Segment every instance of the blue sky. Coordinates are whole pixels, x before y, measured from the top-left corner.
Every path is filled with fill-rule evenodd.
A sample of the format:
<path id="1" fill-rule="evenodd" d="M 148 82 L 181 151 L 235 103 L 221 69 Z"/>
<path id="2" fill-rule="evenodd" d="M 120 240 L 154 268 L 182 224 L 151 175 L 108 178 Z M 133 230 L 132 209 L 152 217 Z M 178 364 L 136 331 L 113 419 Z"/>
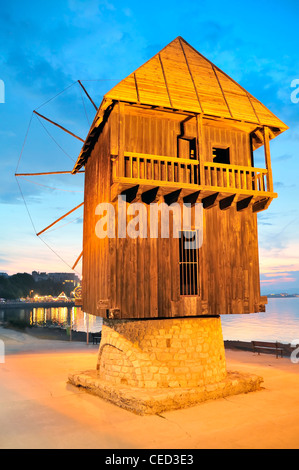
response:
<path id="1" fill-rule="evenodd" d="M 1 220 L 0 243 L 0 270 L 10 273 L 36 270 L 45 271 L 69 271 L 82 248 L 82 210 L 71 215 L 56 229 L 42 236 L 44 243 L 36 236 L 14 176 L 17 165 L 19 172 L 70 170 L 81 148 L 80 142 L 31 114 L 34 109 L 58 122 L 79 136 L 85 138 L 95 110 L 75 82 L 80 79 L 98 106 L 104 93 L 179 35 L 238 82 L 282 119 L 291 128 L 271 142 L 272 164 L 275 190 L 280 194 L 268 210 L 259 214 L 260 261 L 262 289 L 264 293 L 282 291 L 299 292 L 299 243 L 298 238 L 299 218 L 297 190 L 299 135 L 299 104 L 291 101 L 291 81 L 299 79 L 298 28 L 299 5 L 296 1 L 251 2 L 249 7 L 238 1 L 152 1 L 148 3 L 129 1 L 70 0 L 66 1 L 12 1 L 1 4 L 0 21 L 0 79 L 5 83 L 5 103 L 0 103 L 0 200 Z M 18 180 L 36 231 L 40 230 L 83 200 L 83 176 L 35 177 Z M 23 145 L 29 123 L 29 130 L 26 141 Z"/>

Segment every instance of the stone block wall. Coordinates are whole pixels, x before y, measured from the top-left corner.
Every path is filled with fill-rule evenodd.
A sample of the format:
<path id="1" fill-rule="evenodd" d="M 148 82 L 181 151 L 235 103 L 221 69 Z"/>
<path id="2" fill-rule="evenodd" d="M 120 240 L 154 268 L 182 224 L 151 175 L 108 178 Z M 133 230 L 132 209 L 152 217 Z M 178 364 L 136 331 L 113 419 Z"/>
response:
<path id="1" fill-rule="evenodd" d="M 226 369 L 225 356 L 220 317 L 181 318 L 141 320 L 104 320 L 98 358 L 97 371 L 99 378 L 110 383 L 142 388 L 179 388 L 196 387 L 219 382 L 226 377 Z"/>

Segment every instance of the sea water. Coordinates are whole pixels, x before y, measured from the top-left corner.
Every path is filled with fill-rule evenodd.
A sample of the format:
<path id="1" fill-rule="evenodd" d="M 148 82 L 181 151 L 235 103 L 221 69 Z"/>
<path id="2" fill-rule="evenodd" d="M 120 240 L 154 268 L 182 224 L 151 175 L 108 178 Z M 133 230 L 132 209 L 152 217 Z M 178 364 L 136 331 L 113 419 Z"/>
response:
<path id="1" fill-rule="evenodd" d="M 288 344 L 295 340 L 299 340 L 299 298 L 293 297 L 286 297 L 284 298 L 269 298 L 266 307 L 266 312 L 239 315 L 239 314 L 221 316 L 222 329 L 224 340 L 229 340 L 250 341 L 254 340 L 259 341 L 276 341 Z"/>
<path id="2" fill-rule="evenodd" d="M 290 343 L 296 339 L 299 344 L 299 298 L 270 298 L 266 307 L 266 312 L 247 314 L 222 315 L 221 319 L 223 335 L 224 340 L 255 341 L 278 341 L 284 343 Z M 53 308 L 14 309 L 0 310 L 0 324 L 12 327 L 37 327 L 41 328 L 45 327 L 66 329 L 71 327 L 73 331 L 90 332 L 97 332 L 101 331 L 102 325 L 102 318 L 86 314 L 78 307 L 69 308 L 65 307 Z"/>

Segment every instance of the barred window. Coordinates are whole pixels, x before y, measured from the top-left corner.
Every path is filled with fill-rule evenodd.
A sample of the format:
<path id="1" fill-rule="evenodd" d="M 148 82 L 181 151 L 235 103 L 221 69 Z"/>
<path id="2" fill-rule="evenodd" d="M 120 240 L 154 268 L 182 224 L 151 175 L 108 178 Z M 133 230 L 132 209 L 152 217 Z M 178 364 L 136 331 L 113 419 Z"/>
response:
<path id="1" fill-rule="evenodd" d="M 180 232 L 179 245 L 179 255 L 180 277 L 180 295 L 199 295 L 199 265 L 198 230 L 187 230 Z"/>

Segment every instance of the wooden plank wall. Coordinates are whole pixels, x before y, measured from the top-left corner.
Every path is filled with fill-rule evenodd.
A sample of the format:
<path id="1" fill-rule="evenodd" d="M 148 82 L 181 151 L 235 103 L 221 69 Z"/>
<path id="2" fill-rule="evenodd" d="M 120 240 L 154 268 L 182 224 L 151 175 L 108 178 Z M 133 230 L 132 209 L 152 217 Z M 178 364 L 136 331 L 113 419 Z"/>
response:
<path id="1" fill-rule="evenodd" d="M 213 162 L 212 153 L 212 148 L 217 146 L 225 148 L 230 146 L 230 163 L 234 165 L 251 166 L 250 135 L 243 131 L 235 129 L 226 129 L 212 126 L 204 126 L 204 147 L 203 152 L 207 162 Z"/>
<path id="2" fill-rule="evenodd" d="M 110 261 L 111 283 L 110 287 L 111 297 L 111 308 L 120 308 L 122 318 L 135 318 L 158 317 L 158 261 L 159 257 L 158 252 L 158 240 L 149 238 L 117 238 L 110 240 Z M 117 215 L 117 206 L 115 203 L 115 211 Z M 133 217 L 127 217 L 128 222 Z"/>
<path id="3" fill-rule="evenodd" d="M 178 142 L 177 138 L 181 133 L 182 129 L 187 138 L 197 137 L 196 118 L 192 118 L 181 126 L 181 124 L 187 116 L 158 111 L 148 110 L 141 111 L 137 108 L 127 106 L 125 109 L 125 151 L 129 152 L 146 153 L 152 155 L 156 155 L 174 157 L 178 156 Z M 223 123 L 219 124 L 211 125 L 211 120 L 203 122 L 204 136 L 202 152 L 204 161 L 209 162 L 213 162 L 212 151 L 213 146 L 225 147 L 230 147 L 230 163 L 234 165 L 251 166 L 251 161 L 250 138 L 249 132 L 233 127 L 224 127 Z M 111 114 L 110 122 L 114 130 L 111 136 L 112 142 L 112 154 L 117 154 L 117 133 L 118 107 L 117 105 Z M 189 158 L 184 153 L 180 157 Z"/>
<path id="4" fill-rule="evenodd" d="M 220 314 L 257 312 L 260 299 L 260 288 L 257 231 L 257 216 L 250 211 L 237 212 L 235 207 L 223 212 L 217 207 L 204 211 L 205 221 L 205 230 L 203 236 L 203 245 L 202 249 L 205 262 L 202 266 L 202 298 L 207 301 L 209 312 Z"/>
<path id="5" fill-rule="evenodd" d="M 204 211 L 204 228 L 203 245 L 200 250 L 200 297 L 196 299 L 192 296 L 180 297 L 179 270 L 179 239 L 144 239 L 138 238 L 134 240 L 129 238 L 110 240 L 110 255 L 111 279 L 116 279 L 111 284 L 112 307 L 120 308 L 122 318 L 133 318 L 160 317 L 208 314 L 252 313 L 259 311 L 260 290 L 256 215 L 249 211 L 238 212 L 233 208 L 224 212 L 216 207 Z M 202 308 L 201 301 L 208 307 Z"/>
<path id="6" fill-rule="evenodd" d="M 97 315 L 106 316 L 106 308 L 98 309 L 98 302 L 108 300 L 110 308 L 120 308 L 121 318 L 165 317 L 179 315 L 246 313 L 257 311 L 260 298 L 256 215 L 250 211 L 236 212 L 235 207 L 223 212 L 217 206 L 204 211 L 204 243 L 200 251 L 200 297 L 180 297 L 179 268 L 179 239 L 140 239 L 120 238 L 101 240 L 95 236 L 95 226 L 98 218 L 95 214 L 95 208 L 101 201 L 109 202 L 111 177 L 110 154 L 117 154 L 119 146 L 118 124 L 118 112 L 117 107 L 111 114 L 85 168 L 84 248 L 83 261 L 83 311 Z M 154 118 L 135 111 L 125 115 L 125 151 L 162 155 L 173 156 L 176 149 L 176 138 L 180 130 L 178 117 L 165 117 L 159 121 L 157 112 Z M 249 137 L 243 131 L 204 126 L 204 154 L 207 159 L 212 142 L 229 142 L 232 148 L 233 164 L 247 165 L 250 160 Z M 195 123 L 189 123 L 187 131 L 196 135 Z"/>
<path id="7" fill-rule="evenodd" d="M 97 314 L 97 304 L 100 299 L 109 299 L 108 286 L 110 286 L 109 261 L 109 246 L 108 239 L 101 240 L 96 236 L 95 231 L 96 222 L 100 218 L 95 215 L 95 210 L 97 205 L 102 202 L 110 201 L 110 157 L 110 128 L 106 124 L 93 151 L 85 166 L 84 224 L 83 229 L 83 258 L 82 281 L 83 309 L 87 313 Z"/>
<path id="8" fill-rule="evenodd" d="M 126 114 L 125 129 L 125 133 L 126 151 L 151 154 L 164 156 L 175 157 L 177 156 L 177 137 L 180 133 L 180 128 L 178 118 L 174 119 L 170 113 L 164 113 L 159 116 L 149 113 L 148 115 L 135 112 L 133 113 Z M 180 119 L 184 118 L 182 115 Z"/>

